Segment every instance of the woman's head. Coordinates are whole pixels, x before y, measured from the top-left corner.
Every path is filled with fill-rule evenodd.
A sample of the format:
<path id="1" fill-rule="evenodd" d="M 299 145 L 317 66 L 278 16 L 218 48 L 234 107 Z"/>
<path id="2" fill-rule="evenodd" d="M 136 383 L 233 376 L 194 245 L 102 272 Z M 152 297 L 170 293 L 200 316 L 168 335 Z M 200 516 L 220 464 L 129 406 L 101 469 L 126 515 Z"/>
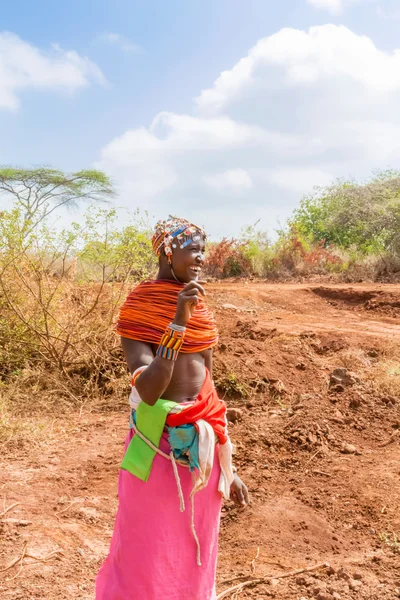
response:
<path id="1" fill-rule="evenodd" d="M 173 278 L 183 283 L 187 283 L 191 281 L 199 279 L 202 267 L 204 263 L 204 256 L 206 240 L 206 233 L 202 228 L 197 226 L 182 218 L 170 217 L 169 219 L 158 222 L 152 240 L 154 252 L 159 256 L 160 268 L 159 278 Z"/>

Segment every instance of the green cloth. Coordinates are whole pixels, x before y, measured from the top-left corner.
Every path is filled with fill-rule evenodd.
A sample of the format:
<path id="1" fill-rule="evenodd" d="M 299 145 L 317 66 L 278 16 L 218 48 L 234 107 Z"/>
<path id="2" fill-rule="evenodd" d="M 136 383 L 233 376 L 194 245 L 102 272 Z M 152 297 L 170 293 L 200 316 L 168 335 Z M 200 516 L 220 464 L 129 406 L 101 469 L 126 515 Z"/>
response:
<path id="1" fill-rule="evenodd" d="M 177 403 L 167 400 L 159 399 L 153 407 L 142 401 L 139 405 L 136 411 L 136 426 L 138 430 L 145 437 L 152 442 L 155 447 L 159 448 L 161 438 L 165 425 L 168 414 Z M 120 468 L 128 471 L 143 481 L 147 481 L 150 475 L 152 465 L 156 452 L 144 441 L 136 434 L 131 441 L 127 449 Z"/>

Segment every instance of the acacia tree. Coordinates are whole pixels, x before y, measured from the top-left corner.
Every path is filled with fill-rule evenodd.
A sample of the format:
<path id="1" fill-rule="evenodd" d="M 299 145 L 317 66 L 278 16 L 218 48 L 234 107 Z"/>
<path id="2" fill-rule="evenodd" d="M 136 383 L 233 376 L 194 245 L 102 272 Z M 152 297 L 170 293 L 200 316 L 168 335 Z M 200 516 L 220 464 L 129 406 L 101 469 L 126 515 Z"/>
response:
<path id="1" fill-rule="evenodd" d="M 25 232 L 34 228 L 54 211 L 64 206 L 76 206 L 82 201 L 105 201 L 115 195 L 111 181 L 105 173 L 95 170 L 83 170 L 73 173 L 65 173 L 59 170 L 43 167 L 32 169 L 15 168 L 10 166 L 0 167 L 0 199 L 9 199 L 9 203 L 6 208 L 12 207 L 20 211 L 22 219 L 22 227 Z"/>

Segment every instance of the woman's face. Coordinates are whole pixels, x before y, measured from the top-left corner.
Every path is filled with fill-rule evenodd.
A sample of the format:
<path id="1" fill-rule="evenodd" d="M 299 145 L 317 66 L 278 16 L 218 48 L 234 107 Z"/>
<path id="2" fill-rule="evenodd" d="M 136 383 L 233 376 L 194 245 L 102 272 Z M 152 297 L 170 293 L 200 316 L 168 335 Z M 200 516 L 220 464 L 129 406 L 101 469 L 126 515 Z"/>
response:
<path id="1" fill-rule="evenodd" d="M 191 281 L 197 281 L 201 276 L 201 272 L 205 259 L 205 241 L 203 237 L 199 236 L 196 241 L 192 240 L 182 249 L 177 242 L 176 248 L 173 248 L 172 258 L 172 268 L 178 280 L 183 283 L 188 283 Z"/>

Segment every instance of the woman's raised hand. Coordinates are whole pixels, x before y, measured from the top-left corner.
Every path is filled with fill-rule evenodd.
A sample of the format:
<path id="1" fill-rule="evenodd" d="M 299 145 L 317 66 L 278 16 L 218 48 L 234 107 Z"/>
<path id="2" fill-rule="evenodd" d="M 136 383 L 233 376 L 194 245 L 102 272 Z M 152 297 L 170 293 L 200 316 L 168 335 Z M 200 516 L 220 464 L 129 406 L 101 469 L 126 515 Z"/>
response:
<path id="1" fill-rule="evenodd" d="M 205 296 L 206 292 L 202 284 L 196 281 L 191 281 L 182 289 L 178 296 L 177 308 L 175 317 L 173 322 L 178 325 L 182 326 L 186 326 L 194 311 L 199 301 L 199 296 Z"/>

